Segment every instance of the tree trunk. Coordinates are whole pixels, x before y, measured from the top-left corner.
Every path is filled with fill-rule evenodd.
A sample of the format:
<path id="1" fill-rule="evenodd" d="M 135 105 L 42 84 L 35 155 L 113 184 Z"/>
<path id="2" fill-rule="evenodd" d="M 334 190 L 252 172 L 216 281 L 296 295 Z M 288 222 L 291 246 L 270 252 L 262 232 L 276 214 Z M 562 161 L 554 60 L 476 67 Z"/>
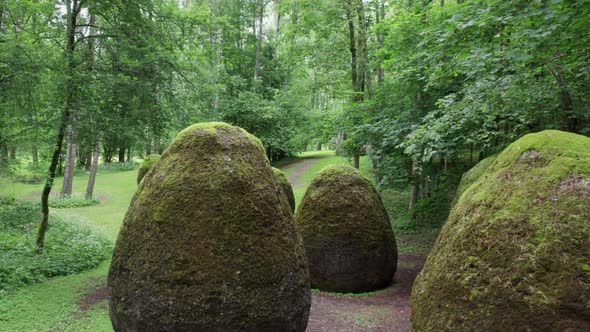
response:
<path id="1" fill-rule="evenodd" d="M 321 151 L 322 149 L 322 143 L 320 142 L 319 141 L 316 145 L 316 149 L 317 151 Z"/>
<path id="2" fill-rule="evenodd" d="M 154 150 L 155 154 L 161 154 L 160 147 L 160 139 L 158 136 L 156 139 L 155 137 L 154 144 Z"/>
<path id="3" fill-rule="evenodd" d="M 419 186 L 420 182 L 417 164 L 417 162 L 413 160 L 411 176 L 412 179 L 410 192 L 409 211 L 412 212 L 416 204 L 419 196 Z M 414 219 L 414 214 L 412 213 L 412 219 Z"/>
<path id="4" fill-rule="evenodd" d="M 573 111 L 573 102 L 569 90 L 565 81 L 563 70 L 560 66 L 557 66 L 551 70 L 551 71 L 556 81 L 560 91 L 559 99 L 560 103 L 560 115 L 562 124 L 562 128 L 567 131 L 577 133 L 578 131 L 578 120 L 575 115 Z"/>
<path id="5" fill-rule="evenodd" d="M 211 12 L 216 23 L 211 27 L 210 34 L 210 40 L 211 46 L 215 51 L 215 59 L 214 82 L 214 97 L 212 103 L 212 107 L 215 112 L 218 110 L 220 101 L 220 85 L 219 87 L 221 72 L 222 50 L 222 40 L 223 30 L 220 21 L 223 14 L 219 7 L 218 1 L 214 0 L 209 0 Z"/>
<path id="6" fill-rule="evenodd" d="M 76 145 L 74 142 L 74 131 L 71 123 L 67 128 L 67 148 L 65 165 L 64 176 L 62 185 L 61 196 L 63 198 L 67 198 L 71 197 L 72 193 L 72 189 L 74 168 L 76 156 Z"/>
<path id="7" fill-rule="evenodd" d="M 266 0 L 260 0 L 258 23 L 257 44 L 255 57 L 254 80 L 255 81 L 259 80 L 260 76 L 260 62 L 262 46 L 263 28 L 264 9 L 266 4 L 265 3 Z"/>
<path id="8" fill-rule="evenodd" d="M 38 165 L 38 150 L 36 145 L 34 143 L 32 146 L 32 155 L 33 163 L 34 165 Z"/>
<path id="9" fill-rule="evenodd" d="M 409 210 L 411 214 L 410 217 L 412 221 L 416 220 L 416 215 L 414 209 L 418 201 L 419 196 L 420 192 L 420 185 L 422 176 L 421 173 L 421 166 L 420 159 L 421 161 L 422 150 L 420 153 L 412 158 L 411 179 L 411 186 L 410 195 Z"/>
<path id="10" fill-rule="evenodd" d="M 55 177 L 55 173 L 61 152 L 64 138 L 69 121 L 75 105 L 75 91 L 74 72 L 76 66 L 74 56 L 77 21 L 77 17 L 81 9 L 78 4 L 78 0 L 72 0 L 70 8 L 70 2 L 66 3 L 67 7 L 67 30 L 66 34 L 67 42 L 65 51 L 67 60 L 67 66 L 66 103 L 61 116 L 56 143 L 48 172 L 48 176 L 41 197 L 42 215 L 42 220 L 39 227 L 36 242 L 36 252 L 40 254 L 43 252 L 45 236 L 48 225 L 49 210 L 48 201 Z"/>
<path id="11" fill-rule="evenodd" d="M 353 92 L 353 102 L 358 101 L 357 90 L 358 86 L 357 65 L 357 61 L 356 40 L 355 33 L 354 20 L 352 12 L 352 5 L 351 1 L 347 1 L 348 7 L 346 11 L 346 17 L 348 22 L 349 36 L 349 47 L 351 58 L 350 57 L 351 76 L 351 80 Z"/>
<path id="12" fill-rule="evenodd" d="M 8 149 L 6 144 L 4 141 L 0 141 L 0 169 L 6 167 L 8 164 Z"/>
<path id="13" fill-rule="evenodd" d="M 122 143 L 119 147 L 118 158 L 118 162 L 120 163 L 124 163 L 125 161 L 125 147 Z"/>
<path id="14" fill-rule="evenodd" d="M 10 158 L 13 160 L 17 159 L 16 158 L 16 153 L 17 149 L 16 146 L 11 146 L 10 149 Z"/>
<path id="15" fill-rule="evenodd" d="M 368 65 L 367 32 L 367 25 L 363 2 L 363 0 L 356 0 L 357 4 L 358 34 L 358 45 L 360 53 L 360 60 L 358 64 L 357 75 L 357 91 L 360 95 L 359 97 L 360 101 L 364 100 L 364 94 L 366 90 L 369 94 L 370 83 L 368 79 L 368 74 L 369 70 Z"/>
<path id="16" fill-rule="evenodd" d="M 89 200 L 93 198 L 93 193 L 96 177 L 99 159 L 100 155 L 101 133 L 98 133 L 97 140 L 92 155 L 92 159 L 90 167 L 90 173 L 88 182 L 86 190 L 85 198 Z"/>
<path id="17" fill-rule="evenodd" d="M 376 4 L 376 23 L 378 24 L 385 19 L 385 15 L 384 0 L 378 0 Z M 378 71 L 377 76 L 378 86 L 382 86 L 384 79 L 384 71 L 382 63 L 383 61 L 381 55 L 378 59 Z M 384 41 L 384 37 L 382 33 L 377 33 L 376 40 L 377 38 L 377 45 L 379 49 L 383 48 Z"/>
<path id="18" fill-rule="evenodd" d="M 360 167 L 360 153 L 357 151 L 356 150 L 353 154 L 353 162 L 354 168 L 359 169 Z"/>
<path id="19" fill-rule="evenodd" d="M 86 171 L 90 171 L 91 166 L 92 162 L 93 153 L 92 149 L 90 149 L 86 152 L 85 159 L 85 169 Z"/>

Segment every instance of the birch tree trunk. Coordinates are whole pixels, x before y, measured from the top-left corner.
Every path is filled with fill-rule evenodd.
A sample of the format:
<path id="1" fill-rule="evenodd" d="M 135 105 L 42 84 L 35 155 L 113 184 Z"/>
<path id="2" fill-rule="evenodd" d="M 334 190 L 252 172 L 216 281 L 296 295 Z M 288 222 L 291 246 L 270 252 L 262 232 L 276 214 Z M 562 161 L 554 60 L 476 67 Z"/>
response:
<path id="1" fill-rule="evenodd" d="M 96 177 L 99 159 L 100 153 L 100 147 L 102 136 L 99 132 L 94 148 L 91 165 L 90 166 L 90 173 L 85 196 L 86 199 L 93 199 L 93 194 Z"/>
<path id="2" fill-rule="evenodd" d="M 74 170 L 76 157 L 76 147 L 74 135 L 74 130 L 71 124 L 67 128 L 67 142 L 66 159 L 65 166 L 63 184 L 62 182 L 61 197 L 63 198 L 67 198 L 71 197 L 72 193 L 73 177 Z"/>
<path id="3" fill-rule="evenodd" d="M 259 13 L 257 30 L 258 28 L 257 39 L 258 39 L 257 43 L 255 59 L 254 77 L 254 81 L 259 80 L 260 76 L 260 62 L 262 45 L 263 29 L 263 25 L 264 11 L 266 4 L 265 0 L 261 0 L 259 3 Z"/>

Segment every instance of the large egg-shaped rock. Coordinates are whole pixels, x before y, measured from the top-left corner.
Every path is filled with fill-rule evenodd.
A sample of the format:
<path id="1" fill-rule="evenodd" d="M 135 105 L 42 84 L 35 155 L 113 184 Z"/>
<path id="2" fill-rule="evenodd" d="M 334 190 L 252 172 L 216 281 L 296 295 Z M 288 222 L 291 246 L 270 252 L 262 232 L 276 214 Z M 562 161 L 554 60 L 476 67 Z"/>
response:
<path id="1" fill-rule="evenodd" d="M 471 184 L 466 184 L 420 274 L 414 284 L 412 292 L 412 323 L 415 331 L 590 331 L 590 138 L 579 135 L 557 131 L 545 131 L 527 135 L 513 143 L 494 159 Z"/>
<path id="2" fill-rule="evenodd" d="M 296 218 L 296 225 L 303 239 L 310 270 L 311 286 L 320 290 L 346 293 L 351 292 L 365 292 L 375 290 L 389 285 L 396 270 L 397 262 L 397 246 L 387 213 L 379 195 L 372 183 L 357 170 L 347 165 L 332 165 L 324 168 L 316 176 L 308 188 L 297 211 Z"/>
<path id="3" fill-rule="evenodd" d="M 310 308 L 309 274 L 301 239 L 297 234 L 288 203 L 266 157 L 260 141 L 240 128 L 221 123 L 204 123 L 191 126 L 180 133 L 141 182 L 127 212 L 116 245 L 108 278 L 110 293 L 110 315 L 115 331 L 305 331 Z"/>

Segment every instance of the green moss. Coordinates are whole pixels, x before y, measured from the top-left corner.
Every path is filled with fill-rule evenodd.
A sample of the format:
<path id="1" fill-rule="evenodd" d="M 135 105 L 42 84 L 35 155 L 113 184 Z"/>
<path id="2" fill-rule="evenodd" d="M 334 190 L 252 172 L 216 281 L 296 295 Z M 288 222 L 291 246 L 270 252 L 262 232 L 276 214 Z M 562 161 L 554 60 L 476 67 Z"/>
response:
<path id="1" fill-rule="evenodd" d="M 463 175 L 457 191 L 453 205 L 457 202 L 458 198 L 475 182 L 479 179 L 493 162 L 497 159 L 498 155 L 496 154 L 482 160 L 478 163 L 475 166 L 465 173 Z"/>
<path id="2" fill-rule="evenodd" d="M 277 168 L 273 167 L 272 169 L 274 174 L 278 181 L 284 193 L 285 194 L 290 207 L 291 207 L 291 212 L 294 213 L 295 207 L 295 199 L 293 190 L 291 184 L 286 176 L 282 171 Z"/>
<path id="3" fill-rule="evenodd" d="M 356 169 L 345 165 L 332 165 L 324 168 L 316 176 L 308 188 L 296 213 L 296 224 L 303 239 L 309 262 L 312 286 L 326 291 L 343 292 L 365 292 L 384 287 L 389 283 L 396 269 L 397 251 L 394 235 L 380 197 L 373 184 Z"/>
<path id="4" fill-rule="evenodd" d="M 142 163 L 138 171 L 137 182 L 139 184 L 143 178 L 147 173 L 160 158 L 160 155 L 156 154 L 152 154 L 147 156 Z"/>
<path id="5" fill-rule="evenodd" d="M 412 294 L 412 321 L 416 330 L 461 330 L 465 331 L 530 329 L 543 330 L 590 329 L 587 312 L 590 307 L 590 280 L 579 266 L 590 265 L 590 160 L 590 138 L 552 130 L 524 136 L 504 150 L 461 195 L 429 256 L 422 272 L 415 282 Z"/>
<path id="6" fill-rule="evenodd" d="M 220 123 L 192 125 L 180 133 L 141 182 L 128 210 L 117 243 L 109 276 L 109 284 L 112 293 L 111 308 L 115 326 L 122 330 L 131 325 L 144 330 L 271 330 L 304 331 L 310 305 L 309 278 L 305 256 L 300 238 L 296 232 L 290 208 L 259 141 L 243 129 Z"/>
<path id="7" fill-rule="evenodd" d="M 183 130 L 177 135 L 176 140 L 179 140 L 186 136 L 198 133 L 202 136 L 202 132 L 212 136 L 216 136 L 219 130 L 239 130 L 243 136 L 244 136 L 260 150 L 264 153 L 266 153 L 263 145 L 259 139 L 256 136 L 252 135 L 245 130 L 239 127 L 232 126 L 226 123 L 222 122 L 208 122 L 204 123 L 198 123 L 191 126 Z"/>

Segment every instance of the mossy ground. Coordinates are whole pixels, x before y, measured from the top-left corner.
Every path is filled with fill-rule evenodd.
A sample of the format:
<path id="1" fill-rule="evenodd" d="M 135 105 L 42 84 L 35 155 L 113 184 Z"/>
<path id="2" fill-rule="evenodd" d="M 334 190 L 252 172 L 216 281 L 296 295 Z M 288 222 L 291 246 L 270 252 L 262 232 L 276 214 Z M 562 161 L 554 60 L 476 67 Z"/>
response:
<path id="1" fill-rule="evenodd" d="M 415 330 L 496 330 L 500 329 L 563 330 L 567 328 L 590 329 L 589 313 L 590 305 L 590 280 L 583 267 L 590 263 L 590 138 L 556 131 L 545 131 L 526 136 L 511 145 L 494 160 L 477 180 L 462 193 L 448 220 L 413 289 L 412 318 Z"/>

